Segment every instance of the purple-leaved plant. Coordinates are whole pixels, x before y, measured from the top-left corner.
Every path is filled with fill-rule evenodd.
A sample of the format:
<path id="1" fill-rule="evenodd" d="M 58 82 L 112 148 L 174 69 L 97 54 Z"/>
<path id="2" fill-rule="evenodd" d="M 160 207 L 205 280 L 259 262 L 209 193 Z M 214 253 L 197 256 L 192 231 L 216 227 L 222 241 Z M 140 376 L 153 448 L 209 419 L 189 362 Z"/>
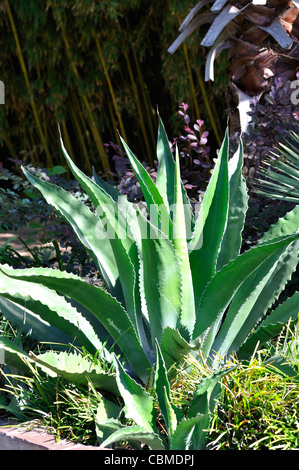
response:
<path id="1" fill-rule="evenodd" d="M 209 132 L 203 129 L 204 127 L 204 121 L 198 118 L 192 126 L 190 117 L 187 113 L 189 106 L 184 102 L 179 105 L 178 114 L 184 118 L 185 125 L 184 128 L 184 134 L 174 138 L 170 144 L 172 152 L 174 153 L 176 145 L 178 145 L 181 161 L 181 169 L 182 179 L 185 187 L 190 196 L 197 197 L 197 192 L 203 192 L 206 188 L 207 183 L 210 177 L 210 172 L 212 167 L 212 163 L 209 156 L 210 154 L 210 147 L 207 145 Z"/>

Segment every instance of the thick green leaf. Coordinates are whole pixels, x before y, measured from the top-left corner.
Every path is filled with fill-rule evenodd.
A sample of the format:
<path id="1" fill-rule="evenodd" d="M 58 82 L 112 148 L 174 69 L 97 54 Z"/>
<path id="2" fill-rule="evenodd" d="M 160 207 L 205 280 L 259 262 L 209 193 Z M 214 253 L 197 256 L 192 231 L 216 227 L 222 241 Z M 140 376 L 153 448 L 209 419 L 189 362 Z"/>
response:
<path id="1" fill-rule="evenodd" d="M 171 372 L 171 367 L 177 363 L 181 363 L 189 352 L 193 350 L 198 350 L 200 346 L 200 343 L 191 344 L 186 341 L 180 334 L 178 330 L 168 327 L 163 330 L 161 345 L 161 349 L 165 363 L 166 369 Z"/>
<path id="2" fill-rule="evenodd" d="M 172 216 L 172 209 L 175 202 L 175 195 L 176 165 L 170 148 L 168 136 L 167 136 L 164 125 L 159 115 L 158 114 L 159 122 L 157 145 L 157 153 L 158 165 L 156 181 L 156 185 L 163 199 L 166 206 L 170 212 L 170 216 Z M 180 183 L 183 199 L 185 212 L 186 226 L 187 235 L 189 240 L 194 227 L 194 219 L 192 207 L 188 196 L 181 180 Z"/>
<path id="3" fill-rule="evenodd" d="M 280 253 L 282 248 L 286 248 L 295 240 L 299 238 L 299 235 L 289 236 L 272 243 L 256 246 L 241 255 L 224 267 L 221 271 L 217 273 L 208 286 L 201 300 L 197 313 L 197 319 L 193 335 L 193 339 L 201 339 L 204 343 L 204 350 L 208 356 L 211 346 L 217 334 L 225 312 L 232 299 L 244 281 L 272 255 L 276 253 Z"/>
<path id="4" fill-rule="evenodd" d="M 44 268 L 35 268 L 20 270 L 13 270 L 6 267 L 5 272 L 10 276 L 20 279 L 26 279 L 31 282 L 27 284 L 27 290 L 32 290 L 45 289 L 58 297 L 65 302 L 64 298 L 57 296 L 54 291 L 57 291 L 66 296 L 73 299 L 86 308 L 94 315 L 105 328 L 115 341 L 123 352 L 133 368 L 142 380 L 146 381 L 149 374 L 150 364 L 140 344 L 133 326 L 126 312 L 120 303 L 107 292 L 100 288 L 85 282 L 75 275 L 61 271 Z M 98 347 L 95 349 L 101 349 L 102 345 L 97 337 Z M 82 331 L 81 335 L 85 332 L 82 324 Z M 54 308 L 59 309 L 59 303 Z M 73 336 L 79 338 L 78 334 Z"/>
<path id="5" fill-rule="evenodd" d="M 157 228 L 162 230 L 169 239 L 172 232 L 172 224 L 169 212 L 164 202 L 164 200 L 158 189 L 150 176 L 146 170 L 126 144 L 121 137 L 121 140 L 128 158 L 129 158 L 132 167 L 138 180 L 144 197 L 146 202 L 151 221 Z"/>
<path id="6" fill-rule="evenodd" d="M 192 238 L 189 244 L 189 256 L 192 273 L 196 308 L 198 307 L 199 301 L 207 285 L 216 272 L 216 268 L 217 258 L 219 250 L 226 224 L 228 208 L 228 194 L 229 190 L 228 185 L 228 149 L 229 139 L 227 130 L 225 136 L 213 173 L 204 196 Z"/>
<path id="7" fill-rule="evenodd" d="M 128 231 L 128 226 L 125 214 L 109 194 L 104 189 L 89 178 L 73 163 L 66 150 L 61 139 L 61 144 L 64 155 L 73 174 L 86 192 L 94 205 L 97 214 L 103 222 L 105 232 L 109 238 L 112 250 L 114 251 L 115 260 L 119 273 L 119 277 L 122 288 L 126 310 L 135 327 L 137 326 L 136 317 L 135 294 L 136 273 L 138 266 L 138 261 L 137 248 L 135 243 L 130 237 Z"/>
<path id="8" fill-rule="evenodd" d="M 123 300 L 123 296 L 119 278 L 119 273 L 110 241 L 107 236 L 100 239 L 103 233 L 103 227 L 100 218 L 93 213 L 82 203 L 66 191 L 55 185 L 42 180 L 29 173 L 24 167 L 23 171 L 28 180 L 39 190 L 50 205 L 55 209 L 69 222 L 78 238 L 95 260 L 99 267 L 101 273 L 111 293 L 116 296 L 119 300 Z"/>
<path id="9" fill-rule="evenodd" d="M 142 243 L 142 252 L 144 296 L 147 305 L 153 350 L 155 347 L 155 338 L 161 343 L 163 328 L 169 326 L 176 329 L 179 319 L 181 310 L 181 297 L 180 293 L 181 285 L 181 275 L 179 263 L 173 246 L 169 240 L 165 238 L 161 232 L 157 232 L 157 238 L 149 237 L 143 238 Z"/>
<path id="10" fill-rule="evenodd" d="M 30 370 L 30 366 L 28 364 L 33 363 L 33 362 L 29 355 L 24 351 L 17 345 L 4 336 L 0 335 L 0 353 L 4 355 L 4 363 L 10 367 L 16 368 L 17 370 L 22 371 L 26 373 Z"/>
<path id="11" fill-rule="evenodd" d="M 142 245 L 142 238 L 147 237 L 150 232 L 149 223 L 140 210 L 133 204 L 128 201 L 127 197 L 123 195 L 114 187 L 106 183 L 98 177 L 98 176 L 94 171 L 94 178 L 98 186 L 111 197 L 116 204 L 118 204 L 118 210 L 124 214 L 126 218 L 128 233 L 135 242 L 137 247 L 136 252 L 133 250 L 134 263 L 136 275 L 134 299 L 136 312 L 136 325 L 134 322 L 134 325 L 138 331 L 139 337 L 144 350 L 147 356 L 154 360 L 153 350 L 148 337 L 149 332 L 148 319 L 148 315 L 144 292 L 143 279 Z M 132 250 L 130 250 L 130 256 L 132 256 Z"/>
<path id="12" fill-rule="evenodd" d="M 159 436 L 155 433 L 149 431 L 141 426 L 129 426 L 120 429 L 116 431 L 107 438 L 100 446 L 100 448 L 104 448 L 113 443 L 119 441 L 135 441 L 142 442 L 148 446 L 152 450 L 166 450 Z"/>
<path id="13" fill-rule="evenodd" d="M 93 328 L 89 322 L 63 297 L 59 295 L 54 291 L 45 286 L 40 283 L 36 284 L 22 280 L 9 277 L 3 273 L 4 269 L 10 275 L 14 270 L 10 268 L 1 266 L 0 271 L 0 295 L 24 307 L 42 319 L 71 336 L 75 341 L 75 339 L 90 352 L 94 353 L 103 347 L 102 343 L 95 333 Z M 16 270 L 15 275 L 18 271 L 21 277 L 24 270 Z M 29 276 L 30 269 L 27 271 Z"/>
<path id="14" fill-rule="evenodd" d="M 185 214 L 183 198 L 181 187 L 181 180 L 178 148 L 176 148 L 176 162 L 174 203 L 173 226 L 173 242 L 175 251 L 179 262 L 181 274 L 181 301 L 180 330 L 187 330 L 189 339 L 190 338 L 194 327 L 195 319 L 195 309 L 193 283 L 189 259 L 187 239 Z"/>
<path id="15" fill-rule="evenodd" d="M 170 450 L 203 450 L 205 443 L 205 437 L 202 442 L 200 446 L 198 441 L 197 436 L 195 436 L 196 427 L 202 420 L 205 424 L 207 423 L 208 415 L 197 415 L 197 416 L 183 421 L 178 425 L 175 431 L 171 437 L 171 441 Z"/>
<path id="16" fill-rule="evenodd" d="M 278 336 L 289 321 L 294 324 L 298 321 L 299 307 L 299 292 L 297 292 L 287 299 L 274 310 L 263 320 L 255 331 L 238 350 L 238 359 L 248 359 L 253 353 L 257 345 L 262 346 L 273 338 Z"/>
<path id="17" fill-rule="evenodd" d="M 157 342 L 156 347 L 156 365 L 154 382 L 154 386 L 156 393 L 160 410 L 164 418 L 168 433 L 170 437 L 176 429 L 178 420 L 181 421 L 183 417 L 182 413 L 176 407 L 172 406 L 171 402 L 170 389 L 170 385 L 168 380 L 166 366 L 159 346 Z"/>
<path id="18" fill-rule="evenodd" d="M 123 214 L 126 220 L 127 226 L 127 234 L 137 245 L 140 249 L 142 234 L 141 229 L 142 225 L 139 220 L 140 216 L 140 212 L 137 205 L 131 203 L 127 198 L 127 196 L 119 192 L 117 188 L 106 182 L 101 179 L 94 170 L 93 177 L 98 187 L 105 193 L 111 197 L 118 209 L 119 213 Z"/>
<path id="19" fill-rule="evenodd" d="M 114 432 L 122 428 L 123 426 L 117 419 L 122 409 L 119 405 L 107 399 L 102 398 L 97 408 L 95 419 L 95 423 L 97 439 L 100 445 L 106 439 Z"/>
<path id="20" fill-rule="evenodd" d="M 115 363 L 117 382 L 118 388 L 125 404 L 125 414 L 128 419 L 133 419 L 136 424 L 148 432 L 156 432 L 156 427 L 155 422 L 156 414 L 153 401 L 149 394 L 146 391 L 146 390 L 127 374 L 117 358 L 115 357 L 114 361 Z"/>
<path id="21" fill-rule="evenodd" d="M 295 208 L 288 212 L 285 216 L 281 218 L 274 224 L 270 228 L 263 236 L 258 243 L 260 245 L 268 242 L 277 238 L 282 237 L 293 234 L 298 232 L 299 228 L 299 206 L 296 206 Z"/>
<path id="22" fill-rule="evenodd" d="M 279 249 L 268 258 L 252 273 L 248 277 L 243 283 L 235 294 L 224 321 L 216 338 L 211 349 L 221 358 L 238 350 L 254 328 L 262 319 L 268 310 L 273 304 L 280 294 L 296 268 L 299 261 L 299 240 Z"/>
<path id="23" fill-rule="evenodd" d="M 19 332 L 30 335 L 30 337 L 40 342 L 55 343 L 57 348 L 61 345 L 68 345 L 73 341 L 72 337 L 52 325 L 47 321 L 42 319 L 26 308 L 15 303 L 5 298 L 0 296 L 0 311 L 13 327 L 17 328 Z"/>
<path id="24" fill-rule="evenodd" d="M 229 189 L 228 212 L 227 221 L 225 230 L 217 260 L 217 272 L 226 264 L 237 257 L 240 252 L 242 241 L 242 231 L 244 226 L 247 208 L 248 208 L 248 196 L 246 184 L 242 174 L 243 162 L 243 147 L 241 142 L 238 150 L 235 154 L 229 161 L 228 165 L 229 175 Z"/>
<path id="25" fill-rule="evenodd" d="M 223 376 L 224 376 L 237 366 L 224 369 L 211 374 L 202 380 L 196 388 L 192 401 L 190 403 L 187 415 L 188 419 L 196 418 L 198 415 L 203 417 L 195 426 L 192 435 L 192 449 L 197 450 L 204 449 L 206 444 L 209 427 L 209 424 L 211 415 L 214 411 L 216 400 L 219 396 L 221 392 L 221 384 L 220 382 Z"/>
<path id="26" fill-rule="evenodd" d="M 76 353 L 47 351 L 47 352 L 36 356 L 32 353 L 29 354 L 32 360 L 41 365 L 49 369 L 59 376 L 60 376 L 72 383 L 87 385 L 90 381 L 97 389 L 106 391 L 114 394 L 119 395 L 118 387 L 117 387 L 115 375 L 109 374 L 93 363 L 89 360 Z"/>
<path id="27" fill-rule="evenodd" d="M 159 115 L 159 123 L 157 145 L 157 151 L 158 165 L 156 181 L 156 185 L 160 193 L 163 198 L 164 202 L 168 209 L 174 204 L 175 184 L 175 164 L 164 125 Z"/>
<path id="28" fill-rule="evenodd" d="M 299 383 L 299 376 L 297 368 L 292 363 L 288 363 L 287 359 L 284 357 L 280 355 L 275 355 L 265 361 L 264 364 L 268 369 L 285 377 L 289 378 L 293 381 Z"/>
<path id="29" fill-rule="evenodd" d="M 215 404 L 215 399 L 221 391 L 221 387 L 219 388 L 220 380 L 231 371 L 237 367 L 237 365 L 231 367 L 219 370 L 213 373 L 202 379 L 198 386 L 197 386 L 192 400 L 190 403 L 187 415 L 189 419 L 190 418 L 194 417 L 198 414 L 204 415 L 208 413 L 213 411 Z"/>
<path id="30" fill-rule="evenodd" d="M 127 428 L 127 426 L 123 425 L 120 421 L 115 418 L 108 418 L 106 415 L 106 411 L 104 407 L 103 407 L 101 402 L 98 408 L 95 420 L 97 439 L 100 445 L 106 448 L 110 446 L 114 441 L 112 438 L 112 442 L 105 442 L 105 445 L 103 446 L 104 441 L 106 441 L 111 435 L 117 431 L 123 430 Z M 119 438 L 117 437 L 116 441 Z"/>

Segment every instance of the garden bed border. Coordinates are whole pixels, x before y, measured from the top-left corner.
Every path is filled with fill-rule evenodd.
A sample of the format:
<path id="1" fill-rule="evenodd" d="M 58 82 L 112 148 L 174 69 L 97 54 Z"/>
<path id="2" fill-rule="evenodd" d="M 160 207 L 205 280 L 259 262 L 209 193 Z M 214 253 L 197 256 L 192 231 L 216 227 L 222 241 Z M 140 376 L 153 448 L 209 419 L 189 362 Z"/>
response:
<path id="1" fill-rule="evenodd" d="M 37 427 L 30 429 L 24 425 L 15 425 L 14 423 L 0 419 L 0 450 L 103 450 L 96 446 L 86 445 L 73 443 L 62 438 L 60 442 L 56 442 L 55 436 L 50 434 L 49 432 L 44 429 Z"/>

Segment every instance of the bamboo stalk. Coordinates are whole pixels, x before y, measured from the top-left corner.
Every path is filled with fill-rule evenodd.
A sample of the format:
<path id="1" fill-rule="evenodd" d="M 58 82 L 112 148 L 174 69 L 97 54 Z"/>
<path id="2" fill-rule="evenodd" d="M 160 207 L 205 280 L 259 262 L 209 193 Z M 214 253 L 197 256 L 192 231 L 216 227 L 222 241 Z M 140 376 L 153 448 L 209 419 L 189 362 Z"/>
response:
<path id="1" fill-rule="evenodd" d="M 76 116 L 78 116 L 82 126 L 84 135 L 83 141 L 85 137 L 90 148 L 92 144 L 91 145 L 90 133 L 87 127 L 83 113 L 80 105 L 78 100 L 77 93 L 72 89 L 71 95 L 72 105 L 74 105 L 74 113 L 75 121 L 77 121 Z M 79 121 L 78 123 L 78 128 L 80 128 Z"/>
<path id="2" fill-rule="evenodd" d="M 76 130 L 76 133 L 79 140 L 80 144 L 84 157 L 84 161 L 87 162 L 85 161 L 89 162 L 89 158 L 87 148 L 85 144 L 84 137 L 83 137 L 79 122 L 78 122 L 76 110 L 75 110 L 74 106 L 70 106 L 69 108 L 71 116 L 71 119 L 73 123 Z"/>
<path id="3" fill-rule="evenodd" d="M 9 0 L 5 0 L 7 11 L 11 26 L 16 45 L 17 52 L 20 64 L 24 77 L 27 89 L 29 93 L 30 97 L 30 101 L 32 109 L 37 126 L 40 137 L 46 154 L 47 164 L 48 167 L 52 166 L 52 159 L 48 147 L 45 137 L 43 133 L 38 114 L 32 94 L 31 86 L 29 80 L 26 67 L 21 48 L 16 28 L 15 24 L 9 3 Z"/>
<path id="4" fill-rule="evenodd" d="M 3 139 L 9 151 L 13 158 L 13 159 L 17 160 L 18 158 L 18 157 L 9 138 L 7 134 L 4 134 L 3 137 Z"/>
<path id="5" fill-rule="evenodd" d="M 65 143 L 65 147 L 68 153 L 72 159 L 74 159 L 74 155 L 71 143 L 68 132 L 65 120 L 63 120 L 61 121 L 62 129 L 62 137 Z"/>
<path id="6" fill-rule="evenodd" d="M 115 119 L 114 114 L 110 100 L 108 100 L 108 107 L 111 120 L 113 129 L 114 130 L 114 134 L 116 141 L 119 146 L 122 146 L 120 139 L 119 134 L 116 123 Z"/>
<path id="7" fill-rule="evenodd" d="M 123 52 L 126 62 L 131 82 L 136 104 L 137 110 L 137 112 L 139 116 L 139 121 L 141 129 L 148 158 L 149 162 L 153 167 L 154 163 L 152 155 L 152 151 L 148 138 L 145 126 L 144 118 L 141 107 L 140 102 L 138 90 L 136 83 L 134 79 L 134 76 L 130 61 L 127 52 L 124 50 Z"/>
<path id="8" fill-rule="evenodd" d="M 132 47 L 132 51 L 138 78 L 141 89 L 142 94 L 147 116 L 147 119 L 149 127 L 149 131 L 151 136 L 153 147 L 155 147 L 156 143 L 156 136 L 154 130 L 153 121 L 153 117 L 152 106 L 149 100 L 149 99 L 146 87 L 144 80 L 139 62 L 137 58 L 136 52 L 134 47 Z"/>
<path id="9" fill-rule="evenodd" d="M 103 142 L 100 134 L 98 131 L 97 127 L 90 104 L 86 96 L 84 94 L 82 97 L 83 102 L 88 114 L 90 122 L 90 127 L 97 149 L 99 153 L 104 172 L 108 176 L 111 171 L 110 165 Z M 71 51 L 69 43 L 65 34 L 65 31 L 62 25 L 60 25 L 63 39 L 65 46 L 67 56 L 72 68 L 74 75 L 79 79 L 79 74 L 77 68 L 74 63 L 71 62 Z M 87 163 L 90 164 L 89 158 Z"/>
<path id="10" fill-rule="evenodd" d="M 131 50 L 133 57 L 139 83 L 143 99 L 143 101 L 146 112 L 150 135 L 152 140 L 152 145 L 154 149 L 156 146 L 156 134 L 154 130 L 153 117 L 156 114 L 152 110 L 152 106 L 149 99 L 148 92 L 143 76 L 139 61 L 137 57 L 135 45 L 133 43 Z M 125 15 L 126 28 L 129 32 L 130 26 L 129 21 L 127 15 Z M 153 4 L 152 7 L 153 9 Z"/>
<path id="11" fill-rule="evenodd" d="M 99 41 L 96 35 L 97 34 L 94 34 L 94 38 L 95 42 L 98 52 L 100 60 L 105 76 L 108 86 L 109 90 L 112 100 L 114 108 L 120 128 L 121 133 L 125 141 L 126 140 L 127 141 L 126 133 L 119 109 L 117 103 L 111 80 L 108 71 Z"/>
<path id="12" fill-rule="evenodd" d="M 42 106 L 42 110 L 43 124 L 45 139 L 48 144 L 48 123 L 44 106 Z M 39 81 L 41 78 L 41 73 L 40 68 L 38 63 L 36 68 L 37 72 L 37 74 Z"/>

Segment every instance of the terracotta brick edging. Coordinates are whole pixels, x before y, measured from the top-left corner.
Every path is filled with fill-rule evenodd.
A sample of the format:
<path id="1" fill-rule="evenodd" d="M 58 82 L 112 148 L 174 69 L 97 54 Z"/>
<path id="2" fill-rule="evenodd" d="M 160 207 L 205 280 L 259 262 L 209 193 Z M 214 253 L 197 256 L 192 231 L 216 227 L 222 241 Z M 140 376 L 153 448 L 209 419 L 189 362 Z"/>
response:
<path id="1" fill-rule="evenodd" d="M 0 450 L 102 450 L 96 446 L 90 446 L 79 444 L 75 444 L 66 440 L 62 440 L 58 443 L 55 439 L 55 436 L 50 434 L 46 431 L 38 427 L 28 431 L 25 426 L 16 426 L 6 421 L 0 420 Z"/>

